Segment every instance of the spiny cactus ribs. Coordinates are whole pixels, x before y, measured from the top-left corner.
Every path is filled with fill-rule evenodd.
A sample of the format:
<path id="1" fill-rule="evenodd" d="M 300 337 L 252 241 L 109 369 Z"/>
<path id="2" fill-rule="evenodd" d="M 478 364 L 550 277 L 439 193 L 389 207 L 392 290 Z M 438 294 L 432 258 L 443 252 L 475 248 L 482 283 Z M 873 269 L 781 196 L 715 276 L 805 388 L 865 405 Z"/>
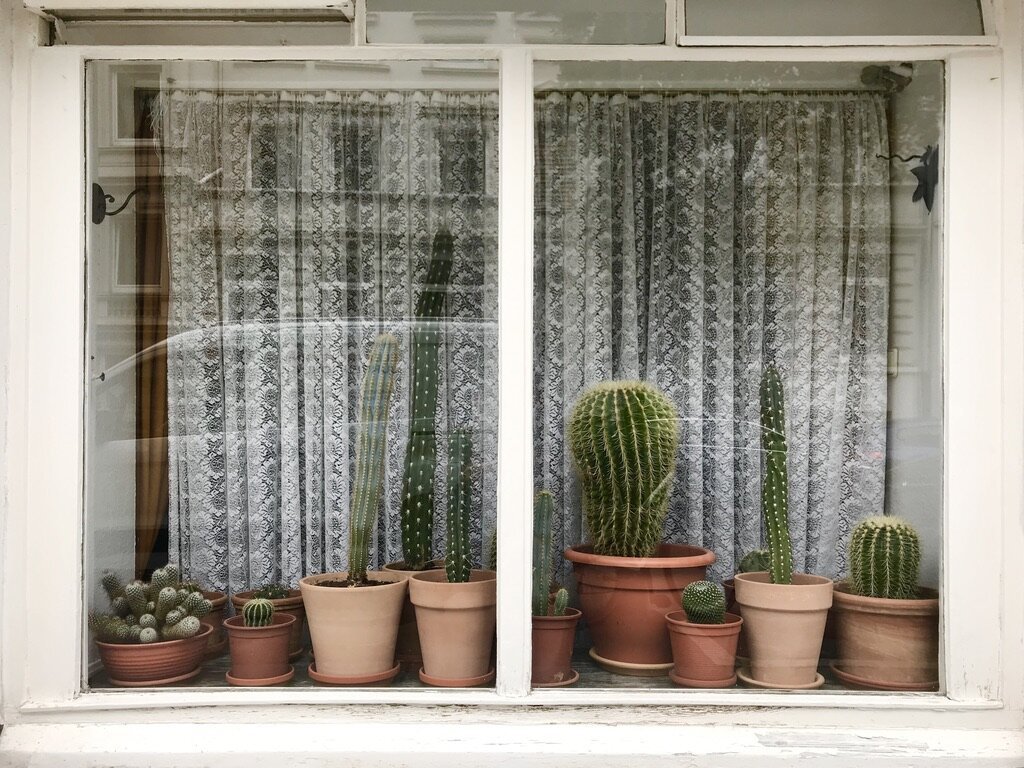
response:
<path id="1" fill-rule="evenodd" d="M 200 592 L 181 586 L 179 569 L 171 564 L 154 571 L 150 582 L 134 581 L 124 584 L 112 573 L 103 573 L 101 583 L 110 601 L 112 614 L 90 614 L 89 627 L 100 641 L 114 643 L 147 643 L 193 637 L 201 628 L 200 618 L 210 612 L 212 605 Z"/>
<path id="2" fill-rule="evenodd" d="M 272 621 L 275 609 L 272 603 L 269 599 L 261 598 L 254 598 L 244 603 L 242 611 L 244 627 L 262 627 L 270 625 Z"/>
<path id="3" fill-rule="evenodd" d="M 654 387 L 644 382 L 612 381 L 593 386 L 580 397 L 570 418 L 568 433 L 570 447 L 582 486 L 584 520 L 593 539 L 595 553 L 616 556 L 646 557 L 654 554 L 661 537 L 675 471 L 675 456 L 678 443 L 678 414 L 670 400 Z"/>
<path id="4" fill-rule="evenodd" d="M 552 616 L 564 616 L 568 606 L 569 596 L 568 592 L 564 587 L 558 589 L 554 597 L 552 609 Z"/>
<path id="5" fill-rule="evenodd" d="M 857 524 L 852 532 L 849 551 L 850 567 L 850 585 L 855 593 L 863 596 L 893 599 L 913 599 L 918 597 L 918 581 L 920 562 L 920 544 L 917 532 L 910 524 L 900 518 L 881 516 L 868 518 Z"/>
<path id="6" fill-rule="evenodd" d="M 682 593 L 681 602 L 689 623 L 702 624 L 722 624 L 724 621 L 726 604 L 723 590 L 717 584 L 707 581 L 696 581 L 686 586 Z"/>
<path id="7" fill-rule="evenodd" d="M 447 555 L 445 559 L 446 576 L 449 583 L 459 583 L 468 582 L 471 576 L 472 562 L 470 550 L 470 512 L 472 485 L 471 442 L 468 433 L 457 429 L 449 438 L 448 467 L 447 531 Z"/>
<path id="8" fill-rule="evenodd" d="M 778 584 L 792 584 L 792 556 L 788 522 L 788 485 L 784 395 L 780 375 L 776 368 L 768 365 L 763 374 L 760 391 L 761 405 L 761 432 L 765 471 L 762 492 L 762 508 L 767 535 L 768 547 L 770 557 L 769 570 L 772 582 Z"/>
<path id="9" fill-rule="evenodd" d="M 532 609 L 533 616 L 543 616 L 547 614 L 553 566 L 552 554 L 552 523 L 554 504 L 552 493 L 540 490 L 535 497 L 534 504 L 533 555 Z"/>

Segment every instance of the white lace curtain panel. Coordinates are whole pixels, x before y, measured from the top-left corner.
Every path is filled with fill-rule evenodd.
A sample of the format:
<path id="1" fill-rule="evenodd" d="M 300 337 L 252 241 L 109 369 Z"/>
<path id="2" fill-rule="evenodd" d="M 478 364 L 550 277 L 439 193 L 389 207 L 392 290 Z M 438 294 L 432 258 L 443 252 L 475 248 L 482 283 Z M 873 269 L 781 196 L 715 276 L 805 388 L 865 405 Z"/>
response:
<path id="1" fill-rule="evenodd" d="M 535 474 L 537 486 L 551 489 L 560 503 L 555 541 L 558 548 L 582 541 L 578 492 L 564 444 L 565 417 L 583 387 L 606 378 L 653 380 L 674 399 L 682 414 L 679 467 L 665 539 L 707 545 L 719 555 L 715 576 L 730 576 L 736 558 L 761 542 L 757 383 L 764 363 L 778 364 L 785 380 L 790 426 L 791 525 L 796 566 L 836 576 L 844 567 L 844 540 L 852 521 L 882 511 L 884 499 L 889 193 L 886 112 L 883 97 L 865 94 L 669 94 L 551 93 L 536 100 Z M 497 100 L 493 93 L 226 93 L 178 90 L 166 95 L 163 139 L 170 267 L 169 357 L 170 553 L 195 579 L 230 592 L 271 581 L 294 583 L 305 573 L 344 569 L 358 391 L 368 347 L 380 329 L 397 333 L 404 346 L 389 431 L 384 503 L 372 554 L 376 564 L 400 559 L 399 498 L 408 419 L 408 329 L 435 231 L 444 221 L 456 242 L 438 414 L 439 444 L 453 427 L 472 431 L 476 459 L 473 545 L 482 560 L 494 525 L 497 380 Z M 442 552 L 444 493 L 436 495 L 435 551 Z M 447 467 L 441 455 L 435 483 L 442 489 Z"/>

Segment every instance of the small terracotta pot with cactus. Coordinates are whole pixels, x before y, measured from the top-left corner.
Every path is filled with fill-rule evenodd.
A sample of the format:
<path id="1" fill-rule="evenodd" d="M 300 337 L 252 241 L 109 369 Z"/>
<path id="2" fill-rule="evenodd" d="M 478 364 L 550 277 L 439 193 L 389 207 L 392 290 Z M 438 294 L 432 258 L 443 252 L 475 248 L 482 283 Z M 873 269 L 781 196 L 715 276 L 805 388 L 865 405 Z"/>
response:
<path id="1" fill-rule="evenodd" d="M 273 605 L 276 613 L 295 615 L 296 620 L 291 626 L 291 633 L 289 643 L 289 660 L 294 660 L 302 656 L 304 651 L 303 636 L 305 625 L 305 609 L 300 590 L 290 588 L 282 584 L 270 583 L 253 590 L 249 590 L 237 593 L 231 596 L 231 601 L 237 615 L 241 615 L 244 605 L 250 600 L 257 598 L 268 599 Z"/>
<path id="2" fill-rule="evenodd" d="M 293 614 L 277 612 L 271 600 L 264 598 L 254 598 L 245 603 L 239 615 L 226 620 L 224 626 L 230 643 L 231 669 L 225 676 L 229 684 L 241 686 L 266 686 L 288 682 L 294 675 L 294 669 L 289 663 L 289 641 L 292 628 L 297 620 Z"/>
<path id="3" fill-rule="evenodd" d="M 736 681 L 735 667 L 738 638 L 743 621 L 741 617 L 726 611 L 726 600 L 722 588 L 712 582 L 698 581 L 690 584 L 683 590 L 681 598 L 682 610 L 667 614 L 666 618 L 672 646 L 674 667 L 668 676 L 675 684 L 687 687 L 714 688 L 731 687 Z"/>
<path id="4" fill-rule="evenodd" d="M 850 580 L 836 585 L 834 598 L 837 621 L 838 659 L 831 669 L 845 685 L 857 688 L 922 691 L 938 689 L 938 595 L 935 590 L 919 586 L 920 545 L 917 531 L 908 523 L 896 517 L 878 516 L 861 521 L 852 531 L 849 549 Z"/>

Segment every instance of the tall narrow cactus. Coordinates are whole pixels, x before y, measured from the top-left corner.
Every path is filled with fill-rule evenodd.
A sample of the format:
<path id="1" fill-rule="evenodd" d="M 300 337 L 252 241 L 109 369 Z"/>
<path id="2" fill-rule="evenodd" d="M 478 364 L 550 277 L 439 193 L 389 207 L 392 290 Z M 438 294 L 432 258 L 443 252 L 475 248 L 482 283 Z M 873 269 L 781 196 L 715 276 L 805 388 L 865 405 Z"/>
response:
<path id="1" fill-rule="evenodd" d="M 920 543 L 916 530 L 906 521 L 895 517 L 877 516 L 865 519 L 856 525 L 852 532 L 849 551 L 850 565 L 850 586 L 855 593 L 863 596 L 894 599 L 915 599 L 918 595 L 918 581 L 920 561 Z"/>
<path id="2" fill-rule="evenodd" d="M 539 491 L 535 497 L 534 504 L 533 537 L 532 615 L 537 616 L 547 615 L 552 575 L 552 523 L 554 504 L 553 495 L 547 491 Z"/>
<path id="3" fill-rule="evenodd" d="M 569 443 L 582 486 L 584 519 L 594 542 L 596 554 L 642 557 L 653 555 L 661 537 L 675 471 L 675 456 L 678 443 L 678 414 L 670 400 L 654 387 L 644 382 L 613 381 L 597 384 L 584 392 L 573 410 L 568 429 Z"/>
<path id="4" fill-rule="evenodd" d="M 447 532 L 447 552 L 445 560 L 446 576 L 449 583 L 469 582 L 472 566 L 472 560 L 470 552 L 470 506 L 472 485 L 471 442 L 467 433 L 457 429 L 449 438 L 448 467 Z"/>
<path id="5" fill-rule="evenodd" d="M 764 455 L 765 475 L 762 490 L 762 510 L 767 531 L 767 541 L 770 558 L 769 571 L 773 584 L 792 584 L 792 555 L 788 521 L 788 484 L 784 397 L 780 375 L 775 367 L 769 365 L 764 372 L 760 388 L 761 410 L 761 436 Z"/>
<path id="6" fill-rule="evenodd" d="M 398 353 L 398 342 L 391 334 L 381 334 L 377 338 L 371 350 L 360 397 L 360 432 L 355 454 L 356 466 L 349 543 L 349 581 L 354 584 L 366 582 L 370 539 L 378 515 L 383 477 L 388 415 Z"/>
<path id="7" fill-rule="evenodd" d="M 425 283 L 416 304 L 412 338 L 410 378 L 411 413 L 410 430 L 405 459 L 401 500 L 401 518 L 403 557 L 407 570 L 424 570 L 432 557 L 433 516 L 434 512 L 434 479 L 437 460 L 437 444 L 435 430 L 435 416 L 440 376 L 439 353 L 442 313 L 452 268 L 454 241 L 447 229 L 441 229 L 435 235 Z"/>

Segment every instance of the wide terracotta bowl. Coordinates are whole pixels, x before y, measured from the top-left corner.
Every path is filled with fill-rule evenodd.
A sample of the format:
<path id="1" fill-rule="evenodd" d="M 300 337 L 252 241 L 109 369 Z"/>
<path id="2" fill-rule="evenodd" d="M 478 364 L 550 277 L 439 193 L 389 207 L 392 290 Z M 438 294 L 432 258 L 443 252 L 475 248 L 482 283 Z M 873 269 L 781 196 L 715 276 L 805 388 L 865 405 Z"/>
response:
<path id="1" fill-rule="evenodd" d="M 134 643 L 125 644 L 96 641 L 100 656 L 112 684 L 125 687 L 158 686 L 186 680 L 198 674 L 205 656 L 210 635 L 214 631 L 210 625 L 203 624 L 199 632 L 191 638 L 142 644 Z"/>

